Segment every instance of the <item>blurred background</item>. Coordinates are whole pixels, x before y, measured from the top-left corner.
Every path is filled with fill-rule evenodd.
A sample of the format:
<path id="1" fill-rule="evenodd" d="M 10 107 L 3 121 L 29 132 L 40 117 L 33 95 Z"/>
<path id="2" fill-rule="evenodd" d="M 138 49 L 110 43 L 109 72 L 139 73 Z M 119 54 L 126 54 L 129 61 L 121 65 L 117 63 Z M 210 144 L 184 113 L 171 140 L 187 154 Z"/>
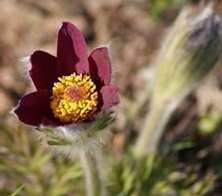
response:
<path id="1" fill-rule="evenodd" d="M 117 156 L 121 157 L 128 144 L 134 141 L 142 124 L 145 111 L 141 110 L 132 122 L 128 123 L 128 117 L 144 96 L 145 88 L 150 88 L 154 68 L 152 62 L 164 36 L 181 9 L 189 1 L 181 0 L 114 0 L 110 1 L 102 0 L 55 0 L 51 1 L 41 0 L 0 0 L 0 90 L 0 196 L 10 195 L 14 190 L 18 191 L 18 195 L 45 195 L 49 196 L 72 195 L 84 195 L 83 190 L 82 172 L 78 163 L 74 164 L 60 156 L 55 156 L 42 145 L 33 130 L 17 121 L 10 112 L 24 94 L 33 90 L 27 76 L 28 69 L 22 60 L 36 49 L 44 50 L 56 55 L 57 32 L 63 21 L 69 21 L 75 24 L 84 34 L 90 49 L 102 45 L 110 44 L 112 50 L 113 80 L 120 90 L 121 96 L 121 103 L 117 110 L 117 118 L 111 127 L 113 132 L 112 140 L 109 145 L 110 150 Z M 158 180 L 157 190 L 176 190 L 176 195 L 203 195 L 218 196 L 222 195 L 222 125 L 222 65 L 218 65 L 200 87 L 187 97 L 173 115 L 163 138 L 164 144 L 164 152 L 168 159 L 173 160 L 173 164 L 164 164 L 158 169 L 161 174 Z M 218 2 L 216 8 L 219 14 L 222 13 L 222 3 Z M 156 195 L 167 195 L 163 192 Z"/>

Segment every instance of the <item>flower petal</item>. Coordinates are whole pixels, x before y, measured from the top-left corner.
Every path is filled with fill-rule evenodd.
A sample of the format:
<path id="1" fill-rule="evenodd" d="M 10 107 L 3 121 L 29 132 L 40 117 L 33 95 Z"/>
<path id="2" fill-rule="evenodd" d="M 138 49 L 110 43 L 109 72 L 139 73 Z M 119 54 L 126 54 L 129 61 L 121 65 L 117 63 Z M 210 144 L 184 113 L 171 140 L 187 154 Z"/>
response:
<path id="1" fill-rule="evenodd" d="M 73 72 L 77 72 L 78 74 L 83 73 L 88 73 L 89 71 L 89 65 L 87 55 L 88 57 L 86 43 L 83 35 L 74 25 L 68 22 L 63 22 L 63 24 L 59 31 L 58 36 L 58 47 L 57 51 L 58 63 L 58 73 L 60 76 L 63 75 L 69 75 L 73 73 Z"/>
<path id="2" fill-rule="evenodd" d="M 102 102 L 101 110 L 107 109 L 113 106 L 118 104 L 120 102 L 118 92 L 118 88 L 116 86 L 112 85 L 106 85 L 108 86 L 103 86 L 101 90 L 100 91 L 102 97 L 102 101 L 103 103 Z"/>
<path id="3" fill-rule="evenodd" d="M 43 118 L 41 122 L 44 126 L 49 126 L 53 127 L 58 126 L 64 126 L 64 122 L 63 124 L 57 117 L 56 119 L 51 111 L 49 114 L 48 112 L 48 115 L 43 117 Z"/>
<path id="4" fill-rule="evenodd" d="M 110 83 L 111 79 L 111 65 L 107 47 L 101 47 L 93 50 L 89 57 L 90 68 L 90 72 L 91 76 L 92 77 L 94 82 L 100 87 L 104 85 L 108 85 Z"/>
<path id="5" fill-rule="evenodd" d="M 30 75 L 33 81 L 33 82 L 38 90 L 41 89 L 50 89 L 53 87 L 53 83 L 55 82 L 57 77 L 56 72 L 56 66 L 57 62 L 56 57 L 53 56 L 43 51 L 35 51 L 31 56 L 31 61 L 32 67 L 30 71 Z"/>
<path id="6" fill-rule="evenodd" d="M 20 121 L 27 124 L 37 126 L 41 124 L 42 119 L 46 116 L 51 112 L 50 105 L 50 98 L 51 94 L 49 91 L 45 90 L 39 90 L 41 91 L 34 92 L 27 95 L 23 97 L 17 107 L 14 112 L 18 117 Z"/>

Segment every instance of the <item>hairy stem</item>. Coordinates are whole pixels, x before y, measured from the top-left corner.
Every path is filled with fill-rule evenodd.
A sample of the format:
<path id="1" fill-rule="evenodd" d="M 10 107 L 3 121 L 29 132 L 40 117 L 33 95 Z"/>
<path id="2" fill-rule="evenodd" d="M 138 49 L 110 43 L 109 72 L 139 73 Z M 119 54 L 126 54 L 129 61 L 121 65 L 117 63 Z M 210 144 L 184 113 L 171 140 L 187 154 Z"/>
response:
<path id="1" fill-rule="evenodd" d="M 90 152 L 82 151 L 80 155 L 80 159 L 82 167 L 84 171 L 86 187 L 86 195 L 89 196 L 98 196 L 103 195 L 102 192 L 102 185 L 100 176 L 98 168 L 98 164 L 95 156 L 93 156 Z"/>
<path id="2" fill-rule="evenodd" d="M 158 105 L 152 105 L 150 112 L 146 115 L 144 125 L 134 147 L 134 152 L 136 157 L 141 158 L 149 154 L 155 154 L 157 150 L 158 145 L 164 130 L 165 126 L 167 123 L 169 119 L 171 113 L 175 107 L 170 104 L 162 104 Z"/>

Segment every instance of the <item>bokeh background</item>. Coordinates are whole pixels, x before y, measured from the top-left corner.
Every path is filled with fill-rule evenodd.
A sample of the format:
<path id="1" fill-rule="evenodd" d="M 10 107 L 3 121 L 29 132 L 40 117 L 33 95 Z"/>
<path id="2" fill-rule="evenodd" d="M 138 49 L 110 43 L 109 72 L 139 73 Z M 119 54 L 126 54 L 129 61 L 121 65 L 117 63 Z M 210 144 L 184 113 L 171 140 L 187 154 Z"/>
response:
<path id="1" fill-rule="evenodd" d="M 83 188 L 82 172 L 78 163 L 74 164 L 64 157 L 52 154 L 40 141 L 32 129 L 20 123 L 10 112 L 24 94 L 33 90 L 27 77 L 28 69 L 23 59 L 37 49 L 45 50 L 56 55 L 57 32 L 63 21 L 70 21 L 80 28 L 85 36 L 90 49 L 102 45 L 110 45 L 112 54 L 113 74 L 113 80 L 120 89 L 121 97 L 121 104 L 116 110 L 116 120 L 111 127 L 113 134 L 109 147 L 116 157 L 122 156 L 126 146 L 134 141 L 142 125 L 145 111 L 141 110 L 129 125 L 128 116 L 139 103 L 144 95 L 144 88 L 151 88 L 151 82 L 155 68 L 152 64 L 154 58 L 168 29 L 181 9 L 188 1 L 178 0 L 114 0 L 110 1 L 102 0 L 25 0 L 0 0 L 0 131 L 0 196 L 10 195 L 14 190 L 18 191 L 17 195 L 38 196 L 84 195 Z M 222 65 L 219 64 L 197 90 L 187 97 L 173 115 L 163 138 L 165 152 L 172 158 L 174 164 L 164 164 L 158 169 L 162 176 L 158 178 L 160 183 L 156 189 L 177 189 L 179 196 L 182 189 L 186 195 L 186 190 L 193 190 L 197 196 L 202 194 L 214 196 L 222 194 L 222 89 Z M 222 4 L 219 2 L 216 7 L 219 14 L 221 13 Z M 169 176 L 178 181 L 169 181 Z"/>

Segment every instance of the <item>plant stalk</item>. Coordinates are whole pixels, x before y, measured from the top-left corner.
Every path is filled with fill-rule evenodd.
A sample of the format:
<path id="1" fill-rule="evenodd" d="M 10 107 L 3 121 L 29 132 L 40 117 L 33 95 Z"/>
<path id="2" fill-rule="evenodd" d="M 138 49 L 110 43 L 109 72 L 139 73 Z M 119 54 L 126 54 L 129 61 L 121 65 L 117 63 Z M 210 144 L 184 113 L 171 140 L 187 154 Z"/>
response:
<path id="1" fill-rule="evenodd" d="M 141 158 L 149 154 L 156 154 L 157 149 L 162 135 L 165 127 L 168 121 L 173 110 L 175 109 L 176 105 L 173 105 L 169 103 L 165 104 L 164 102 L 163 104 L 156 105 L 158 104 L 153 104 L 152 103 L 150 112 L 146 114 L 144 125 L 138 138 L 134 147 L 134 151 L 135 155 L 137 158 Z"/>
<path id="2" fill-rule="evenodd" d="M 98 164 L 95 156 L 94 156 L 89 152 L 87 152 L 83 150 L 80 155 L 80 159 L 82 167 L 84 171 L 86 188 L 86 195 L 89 196 L 98 196 L 102 195 L 102 185 L 99 171 L 98 170 Z"/>

